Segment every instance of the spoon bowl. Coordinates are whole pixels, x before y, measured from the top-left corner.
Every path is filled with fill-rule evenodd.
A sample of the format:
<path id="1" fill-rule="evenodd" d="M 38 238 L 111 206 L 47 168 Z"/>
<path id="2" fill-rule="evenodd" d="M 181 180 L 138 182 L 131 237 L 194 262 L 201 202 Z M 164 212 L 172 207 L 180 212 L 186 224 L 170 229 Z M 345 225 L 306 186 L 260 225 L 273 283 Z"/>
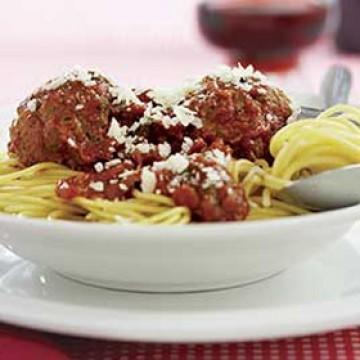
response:
<path id="1" fill-rule="evenodd" d="M 333 170 L 329 170 L 319 174 L 295 181 L 280 192 L 280 196 L 285 196 L 291 198 L 291 200 L 308 208 L 316 210 L 328 210 L 351 206 L 360 203 L 360 188 L 359 184 L 360 174 L 360 165 L 353 165 Z"/>

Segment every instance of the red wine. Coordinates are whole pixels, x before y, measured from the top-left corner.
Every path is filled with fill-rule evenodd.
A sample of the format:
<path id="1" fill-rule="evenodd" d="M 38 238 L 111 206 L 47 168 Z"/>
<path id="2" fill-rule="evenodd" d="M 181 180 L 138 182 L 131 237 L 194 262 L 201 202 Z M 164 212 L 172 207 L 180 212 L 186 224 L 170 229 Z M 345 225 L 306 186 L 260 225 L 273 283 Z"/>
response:
<path id="1" fill-rule="evenodd" d="M 311 44 L 317 39 L 324 27 L 328 12 L 328 6 L 321 1 L 307 0 L 289 0 L 285 1 L 275 0 L 227 0 L 223 1 L 204 1 L 199 5 L 198 14 L 200 28 L 205 37 L 213 44 L 229 51 L 232 62 L 252 63 L 264 70 L 278 70 L 289 67 L 296 62 L 298 51 L 304 47 Z"/>

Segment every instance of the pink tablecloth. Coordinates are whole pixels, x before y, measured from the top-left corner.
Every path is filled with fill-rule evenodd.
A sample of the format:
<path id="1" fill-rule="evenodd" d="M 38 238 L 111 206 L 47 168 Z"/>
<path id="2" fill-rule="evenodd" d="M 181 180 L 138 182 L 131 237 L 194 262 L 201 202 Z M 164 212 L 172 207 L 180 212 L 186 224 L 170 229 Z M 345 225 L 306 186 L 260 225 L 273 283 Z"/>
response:
<path id="1" fill-rule="evenodd" d="M 3 326 L 0 330 L 0 360 L 7 360 L 356 360 L 360 359 L 360 329 L 358 328 L 334 332 L 321 335 L 298 338 L 292 338 L 274 341 L 212 344 L 159 344 L 116 342 L 111 342 L 87 339 L 73 338 L 34 332 Z"/>

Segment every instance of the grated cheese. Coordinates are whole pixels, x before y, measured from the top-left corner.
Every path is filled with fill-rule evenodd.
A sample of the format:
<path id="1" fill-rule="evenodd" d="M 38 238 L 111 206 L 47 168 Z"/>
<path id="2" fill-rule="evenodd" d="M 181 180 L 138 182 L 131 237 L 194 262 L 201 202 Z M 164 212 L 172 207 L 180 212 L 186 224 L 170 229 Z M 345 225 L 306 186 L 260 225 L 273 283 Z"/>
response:
<path id="1" fill-rule="evenodd" d="M 126 126 L 122 126 L 121 128 L 118 122 L 115 118 L 112 118 L 110 126 L 107 133 L 108 136 L 114 138 L 119 144 L 123 144 L 126 142 L 127 138 L 126 138 L 129 128 Z"/>
<path id="2" fill-rule="evenodd" d="M 137 172 L 134 170 L 125 170 L 125 171 L 119 174 L 118 177 L 120 179 L 124 179 L 130 176 L 135 174 Z"/>
<path id="3" fill-rule="evenodd" d="M 75 141 L 71 138 L 69 138 L 68 137 L 67 142 L 71 147 L 75 148 L 77 146 Z"/>
<path id="4" fill-rule="evenodd" d="M 146 167 L 142 169 L 141 174 L 141 190 L 146 193 L 153 193 L 156 187 L 156 176 L 154 172 L 150 171 L 148 167 Z"/>
<path id="5" fill-rule="evenodd" d="M 61 76 L 53 79 L 47 82 L 42 88 L 44 90 L 55 90 L 57 89 L 66 83 L 70 81 L 74 82 L 78 81 L 88 87 L 96 85 L 95 77 L 96 79 L 96 73 L 92 71 L 86 70 L 80 66 L 76 66 L 68 72 L 66 72 Z"/>
<path id="6" fill-rule="evenodd" d="M 105 163 L 105 169 L 107 169 L 107 170 L 112 167 L 113 167 L 122 163 L 122 160 L 120 159 L 114 159 L 112 160 L 111 160 Z"/>
<path id="7" fill-rule="evenodd" d="M 152 148 L 154 148 L 154 145 L 151 146 L 150 144 L 146 143 L 141 143 L 136 145 L 135 144 L 134 148 L 142 153 L 147 154 L 145 153 L 149 153 Z"/>
<path id="8" fill-rule="evenodd" d="M 157 88 L 150 91 L 149 91 L 147 95 L 157 104 L 165 108 L 171 108 L 172 106 L 177 104 L 183 100 L 183 92 L 178 88 Z"/>
<path id="9" fill-rule="evenodd" d="M 206 178 L 202 185 L 203 189 L 207 189 L 214 186 L 216 187 L 220 187 L 224 185 L 224 183 L 230 180 L 229 176 L 224 170 L 216 169 L 212 167 L 205 167 L 201 169 L 203 173 L 206 174 Z"/>
<path id="10" fill-rule="evenodd" d="M 78 111 L 84 109 L 84 105 L 82 104 L 78 104 L 75 106 L 75 110 Z"/>
<path id="11" fill-rule="evenodd" d="M 184 137 L 184 139 L 181 147 L 181 151 L 185 153 L 188 153 L 191 149 L 194 143 L 192 139 L 189 137 Z"/>
<path id="12" fill-rule="evenodd" d="M 129 190 L 128 189 L 128 186 L 122 183 L 120 183 L 119 186 L 120 190 L 125 191 Z"/>
<path id="13" fill-rule="evenodd" d="M 175 121 L 182 124 L 185 127 L 192 125 L 197 128 L 201 128 L 202 126 L 202 120 L 196 116 L 196 114 L 191 110 L 183 106 L 178 106 L 178 105 L 173 107 L 173 109 L 175 116 Z"/>
<path id="14" fill-rule="evenodd" d="M 95 171 L 99 173 L 103 171 L 104 170 L 104 166 L 101 162 L 97 162 L 94 166 Z"/>
<path id="15" fill-rule="evenodd" d="M 176 155 L 171 155 L 167 160 L 160 162 L 155 162 L 152 167 L 156 170 L 158 170 L 167 169 L 175 173 L 179 174 L 183 172 L 188 168 L 189 164 L 189 160 L 184 156 L 180 154 L 174 154 Z"/>
<path id="16" fill-rule="evenodd" d="M 170 108 L 166 108 L 160 105 L 153 106 L 152 104 L 149 104 L 146 109 L 142 118 L 136 123 L 131 126 L 130 131 L 136 131 L 139 126 L 149 124 L 156 122 L 162 124 L 166 130 L 167 129 L 178 124 L 180 124 L 186 127 L 192 125 L 197 128 L 202 128 L 202 120 L 196 116 L 196 113 L 182 105 L 175 105 Z M 170 114 L 173 112 L 173 115 Z"/>
<path id="17" fill-rule="evenodd" d="M 218 149 L 213 149 L 215 150 L 212 150 L 205 152 L 205 158 L 215 161 L 223 166 L 227 166 L 231 159 L 231 156 L 226 154 Z"/>
<path id="18" fill-rule="evenodd" d="M 26 105 L 27 109 L 31 112 L 35 112 L 37 108 L 37 100 L 35 99 L 31 99 L 33 100 L 29 100 Z"/>
<path id="19" fill-rule="evenodd" d="M 267 121 L 271 121 L 275 118 L 274 117 L 272 114 L 268 113 L 267 113 L 265 117 Z"/>
<path id="20" fill-rule="evenodd" d="M 210 78 L 217 79 L 225 83 L 231 84 L 238 88 L 240 88 L 246 91 L 250 91 L 252 88 L 252 84 L 250 84 L 250 80 L 256 80 L 265 84 L 266 78 L 263 74 L 258 71 L 255 71 L 252 65 L 250 65 L 245 68 L 239 64 L 237 67 L 232 68 L 228 66 L 224 65 L 220 66 L 211 73 L 209 74 Z"/>
<path id="21" fill-rule="evenodd" d="M 59 187 L 59 189 L 69 189 L 69 184 L 66 182 L 62 182 Z"/>
<path id="22" fill-rule="evenodd" d="M 143 104 L 132 89 L 125 87 L 116 86 L 112 86 L 108 89 L 113 98 L 113 104 L 123 104 L 127 105 L 127 106 L 132 104 L 143 105 Z"/>
<path id="23" fill-rule="evenodd" d="M 162 143 L 164 144 L 159 144 L 158 146 L 158 150 L 161 157 L 163 158 L 167 158 L 171 153 L 171 147 L 169 143 L 167 142 Z"/>
<path id="24" fill-rule="evenodd" d="M 95 182 L 91 182 L 89 185 L 90 188 L 97 192 L 103 192 L 104 190 L 104 183 L 101 181 L 97 181 Z"/>

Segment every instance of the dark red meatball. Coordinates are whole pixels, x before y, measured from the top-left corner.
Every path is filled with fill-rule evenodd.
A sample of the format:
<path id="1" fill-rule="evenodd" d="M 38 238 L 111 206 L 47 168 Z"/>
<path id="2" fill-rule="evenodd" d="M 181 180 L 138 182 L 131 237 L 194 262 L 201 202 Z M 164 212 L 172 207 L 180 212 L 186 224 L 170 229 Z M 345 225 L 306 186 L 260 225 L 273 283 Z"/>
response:
<path id="1" fill-rule="evenodd" d="M 201 81 L 201 89 L 190 94 L 187 98 L 185 103 L 191 110 L 195 111 L 203 121 L 203 128 L 199 131 L 204 138 L 214 138 L 219 137 L 233 149 L 233 155 L 238 158 L 246 158 L 253 160 L 260 158 L 270 158 L 269 147 L 270 139 L 279 129 L 285 125 L 292 112 L 290 101 L 282 91 L 253 79 L 248 79 L 247 87 L 238 87 L 231 83 L 225 82 L 217 78 L 207 77 Z"/>
<path id="2" fill-rule="evenodd" d="M 247 216 L 249 212 L 249 205 L 242 185 L 234 183 L 226 167 L 213 160 L 208 158 L 207 152 L 203 154 L 195 154 L 189 157 L 189 163 L 187 168 L 181 175 L 168 170 L 161 170 L 155 171 L 157 180 L 156 189 L 160 193 L 171 197 L 177 206 L 184 206 L 190 209 L 194 221 L 204 222 L 227 221 L 237 221 L 244 220 Z"/>
<path id="3" fill-rule="evenodd" d="M 127 107 L 116 100 L 116 88 L 105 78 L 93 72 L 81 70 L 68 73 L 65 77 L 54 79 L 46 84 L 20 105 L 17 111 L 18 115 L 10 129 L 10 135 L 9 152 L 15 154 L 21 163 L 26 167 L 40 162 L 51 161 L 66 165 L 74 169 L 85 169 L 100 160 L 110 160 L 113 156 L 115 142 L 107 134 L 112 117 L 121 118 L 129 122 L 142 116 L 144 109 L 142 105 L 129 103 Z"/>

